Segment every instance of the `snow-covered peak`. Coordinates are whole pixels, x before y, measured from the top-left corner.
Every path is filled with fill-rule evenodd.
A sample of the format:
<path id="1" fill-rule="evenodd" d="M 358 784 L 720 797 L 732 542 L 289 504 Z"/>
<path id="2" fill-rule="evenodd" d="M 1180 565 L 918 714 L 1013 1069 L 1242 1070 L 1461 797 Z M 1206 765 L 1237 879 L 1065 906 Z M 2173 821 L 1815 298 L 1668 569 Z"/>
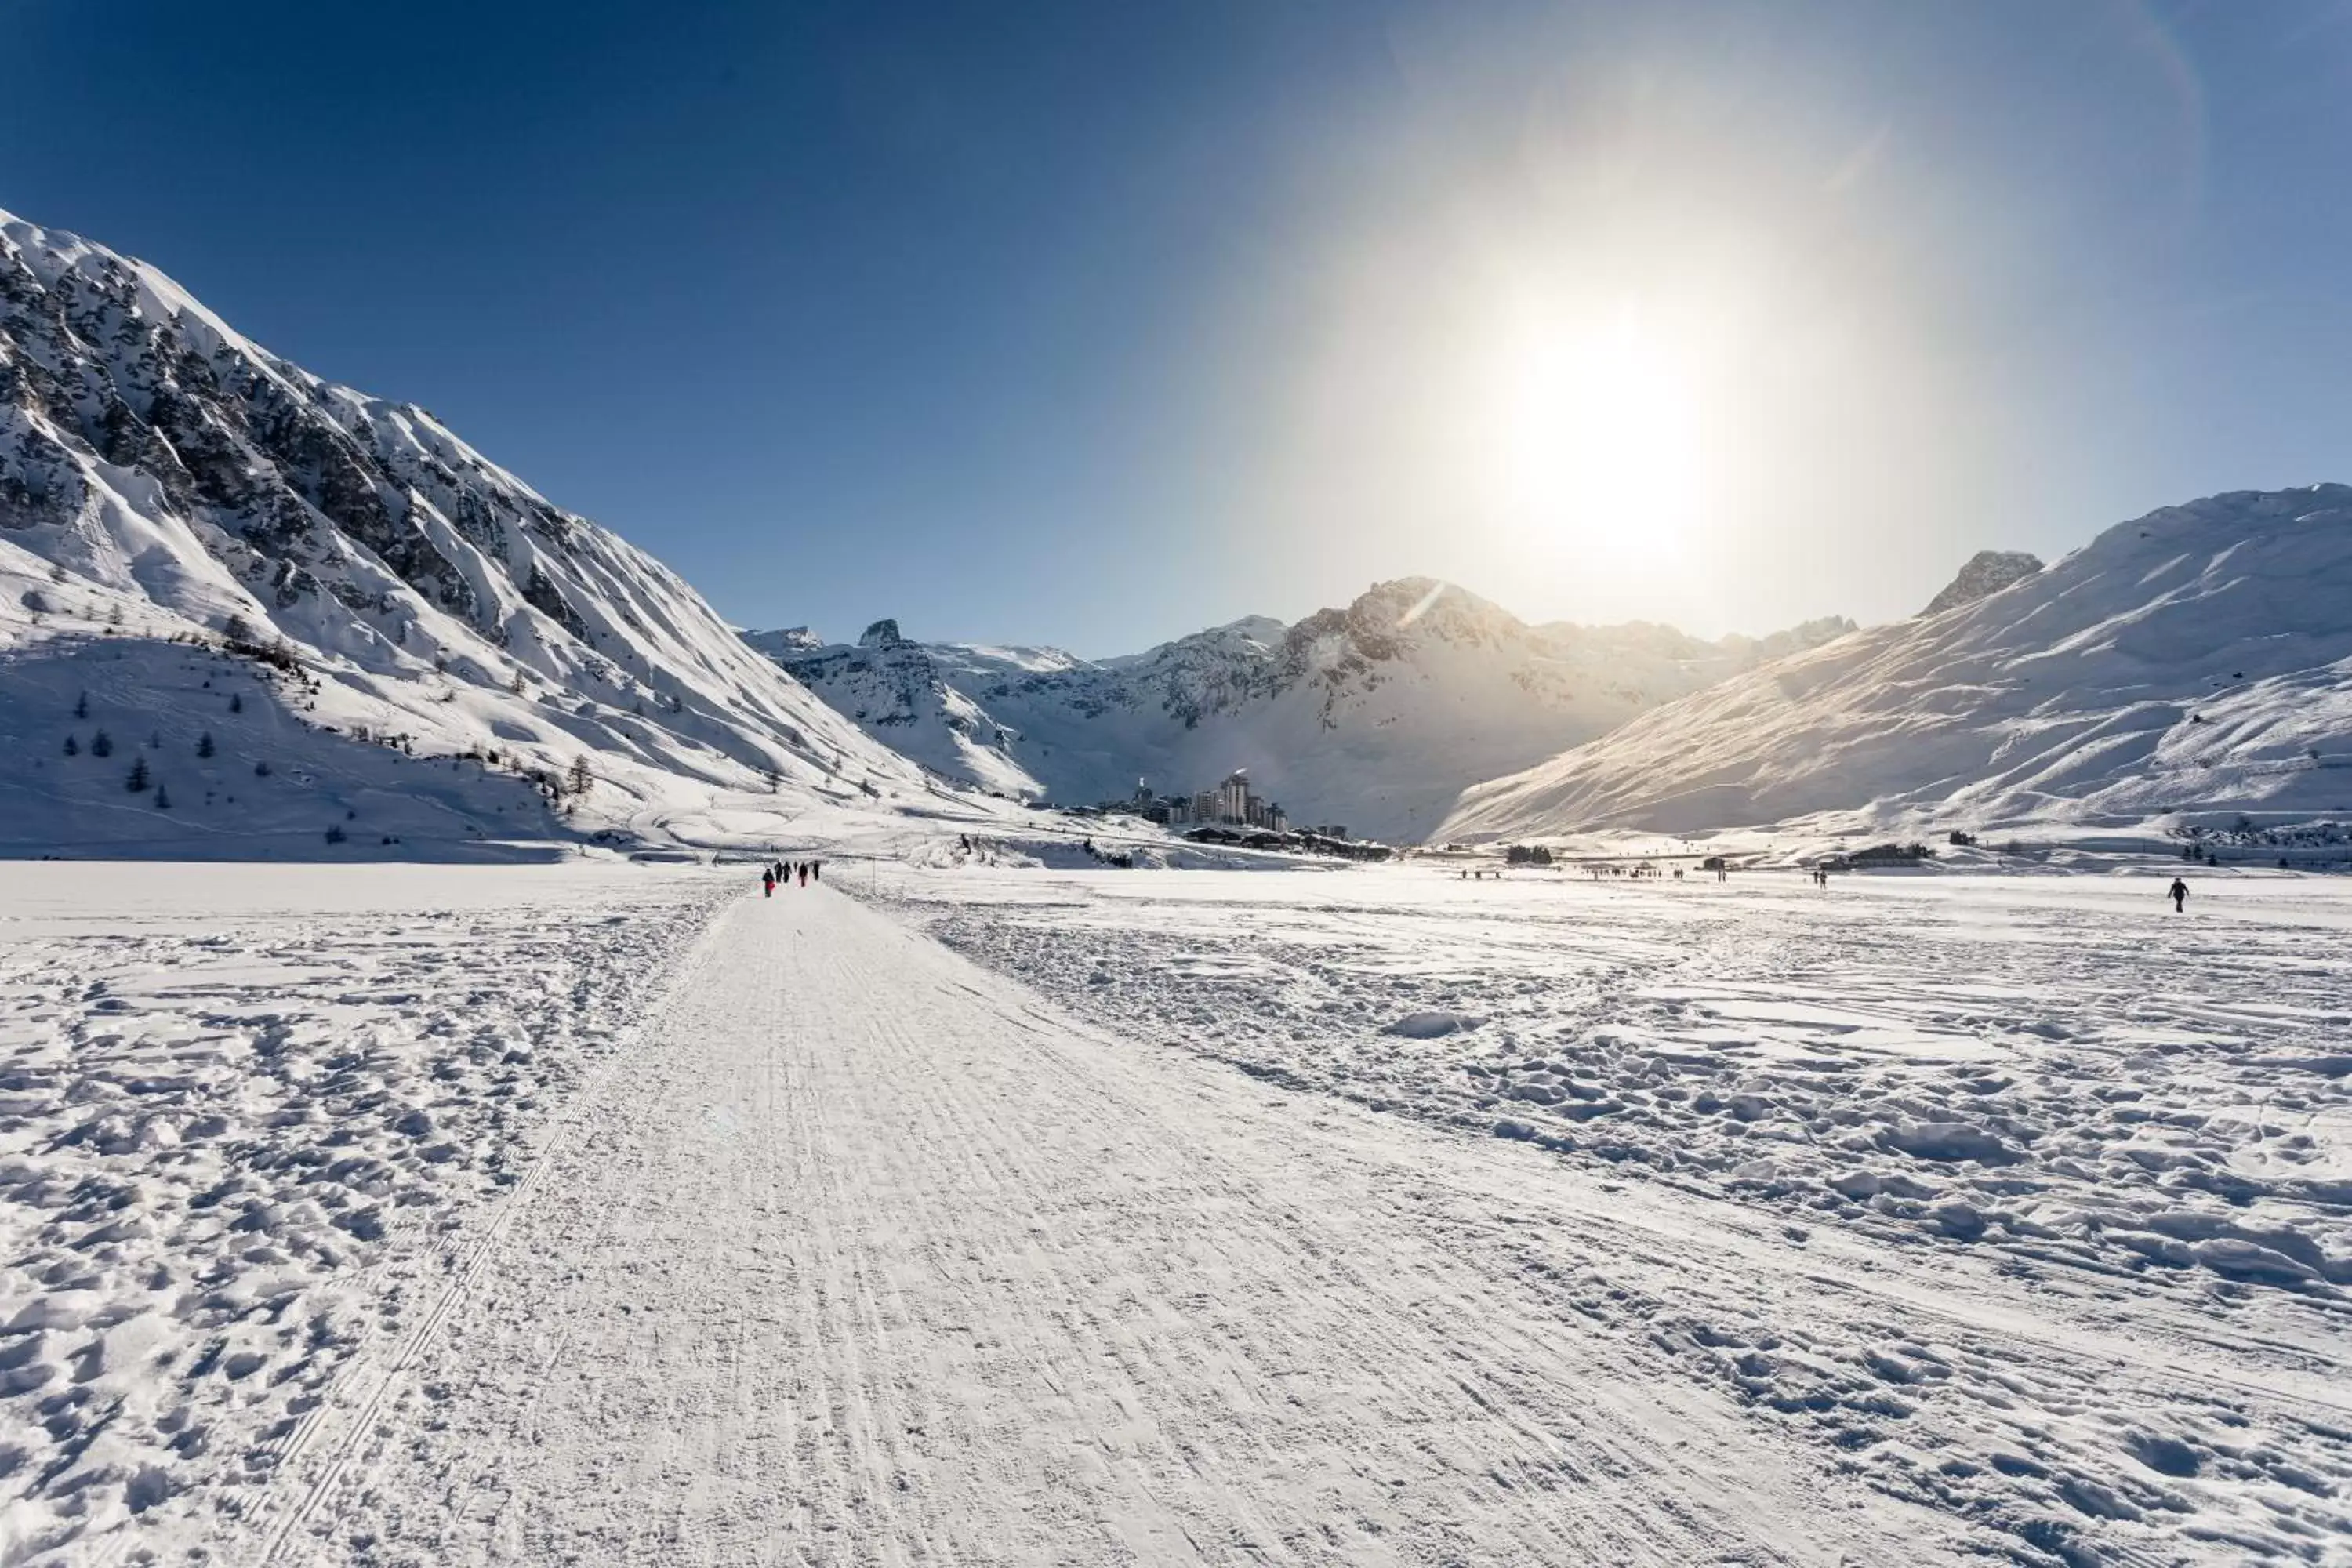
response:
<path id="1" fill-rule="evenodd" d="M 740 633 L 745 642 L 762 653 L 815 648 L 824 646 L 824 639 L 806 626 L 762 631 L 743 631 Z"/>

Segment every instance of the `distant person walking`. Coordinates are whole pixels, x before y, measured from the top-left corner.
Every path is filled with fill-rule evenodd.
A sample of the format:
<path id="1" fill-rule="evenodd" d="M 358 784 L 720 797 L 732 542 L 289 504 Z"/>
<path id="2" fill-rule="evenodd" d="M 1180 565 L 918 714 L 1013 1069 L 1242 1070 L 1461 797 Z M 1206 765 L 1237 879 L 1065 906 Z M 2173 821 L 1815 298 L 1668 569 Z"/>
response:
<path id="1" fill-rule="evenodd" d="M 2182 879 L 2176 877 L 2168 890 L 2167 896 L 2170 898 L 2174 903 L 2177 913 L 2184 911 L 2186 900 L 2189 890 Z"/>
<path id="2" fill-rule="evenodd" d="M 809 864 L 804 862 L 799 866 L 799 875 L 800 884 L 803 888 L 806 888 L 809 879 Z"/>
<path id="3" fill-rule="evenodd" d="M 763 898 L 772 898 L 776 879 L 772 869 L 763 869 L 762 879 L 763 889 Z"/>
<path id="4" fill-rule="evenodd" d="M 822 860 L 811 862 L 812 879 L 821 883 L 822 874 Z"/>

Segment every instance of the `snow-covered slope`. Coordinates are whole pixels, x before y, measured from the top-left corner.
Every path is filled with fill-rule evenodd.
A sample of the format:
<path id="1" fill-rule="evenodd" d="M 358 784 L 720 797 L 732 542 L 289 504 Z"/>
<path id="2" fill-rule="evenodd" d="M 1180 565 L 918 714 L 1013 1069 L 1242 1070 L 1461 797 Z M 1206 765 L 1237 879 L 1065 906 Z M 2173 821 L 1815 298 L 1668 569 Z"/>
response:
<path id="1" fill-rule="evenodd" d="M 1677 833 L 1811 819 L 1828 831 L 1930 830 L 2047 822 L 2118 825 L 2173 816 L 2241 813 L 2274 821 L 2352 815 L 2352 487 L 2327 485 L 2296 490 L 2223 494 L 2116 526 L 2057 563 L 1942 612 L 1858 632 L 1703 690 L 1541 765 L 1472 790 L 1444 826 L 1447 837 L 1491 839 L 1601 827 Z"/>
<path id="2" fill-rule="evenodd" d="M 469 447 L 421 406 L 386 403 L 310 374 L 246 340 L 152 267 L 0 213 L 0 732 L 13 742 L 0 763 L 0 853 L 288 849 L 346 823 L 346 843 L 404 848 L 601 830 L 639 838 L 734 837 L 827 800 L 873 808 L 932 792 L 918 767 L 866 737 L 755 653 L 676 574 L 611 532 L 557 507 Z M 127 786 L 130 739 L 154 739 L 151 764 L 172 805 Z M 559 822 L 528 773 L 590 783 Z M 438 808 L 394 804 L 424 788 L 428 756 Z M 87 743 L 100 726 L 123 751 L 94 759 Z"/>
<path id="3" fill-rule="evenodd" d="M 1769 638 L 1707 643 L 1663 626 L 1532 626 L 1464 590 L 1422 578 L 1377 584 L 1345 609 L 1326 609 L 1292 625 L 1255 616 L 1118 658 L 1089 662 L 1052 648 L 908 642 L 892 621 L 877 622 L 857 644 L 812 647 L 783 634 L 754 634 L 752 641 L 866 731 L 944 773 L 1005 794 L 1080 803 L 1129 796 L 1139 776 L 1161 794 L 1190 794 L 1244 768 L 1259 794 L 1284 805 L 1294 823 L 1339 823 L 1357 833 L 1412 841 L 1426 837 L 1466 785 L 1531 763 L 1753 663 L 1775 646 L 1806 646 L 1851 628 L 1845 621 L 1821 622 Z"/>

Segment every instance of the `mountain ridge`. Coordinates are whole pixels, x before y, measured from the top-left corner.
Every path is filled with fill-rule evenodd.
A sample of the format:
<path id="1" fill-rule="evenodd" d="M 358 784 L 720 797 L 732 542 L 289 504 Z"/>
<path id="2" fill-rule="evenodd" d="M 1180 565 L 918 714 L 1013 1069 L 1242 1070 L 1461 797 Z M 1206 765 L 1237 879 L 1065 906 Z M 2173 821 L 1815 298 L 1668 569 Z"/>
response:
<path id="1" fill-rule="evenodd" d="M 1534 626 L 1457 585 L 1422 576 L 1377 583 L 1345 606 L 1325 607 L 1291 623 L 1249 616 L 1128 654 L 1090 661 L 1053 647 L 908 641 L 893 621 L 877 622 L 858 643 L 809 646 L 767 632 L 746 637 L 852 721 L 940 772 L 1006 795 L 1073 804 L 1129 797 L 1140 776 L 1160 793 L 1189 795 L 1241 768 L 1298 822 L 1334 823 L 1381 837 L 1420 838 L 1482 769 L 1512 767 L 1780 650 L 1843 634 L 1853 623 L 1832 616 L 1765 638 L 1703 639 L 1641 622 L 1622 627 Z"/>
<path id="2" fill-rule="evenodd" d="M 1861 631 L 1685 698 L 1541 764 L 1471 790 L 1444 826 L 1448 835 L 1486 840 L 1602 830 L 1683 834 L 1764 826 L 1836 833 L 1928 833 L 2035 824 L 2173 825 L 2242 815 L 2289 822 L 2321 814 L 2352 819 L 2352 487 L 2326 484 L 2289 490 L 2226 492 L 2116 524 L 2060 561 L 1940 611 Z"/>
<path id="3" fill-rule="evenodd" d="M 74 235 L 0 213 L 0 642 L 19 690 L 37 688 L 42 659 L 79 658 L 90 636 L 151 642 L 279 650 L 256 671 L 303 672 L 280 708 L 335 733 L 395 734 L 440 756 L 496 754 L 499 768 L 551 778 L 579 772 L 603 787 L 573 794 L 573 826 L 551 819 L 540 827 L 659 839 L 709 822 L 712 801 L 730 795 L 815 802 L 929 794 L 921 770 L 848 726 L 752 650 L 673 571 L 608 530 L 554 505 L 412 403 L 391 403 L 315 375 L 251 342 L 157 268 Z M 46 719 L 7 716 L 39 749 L 0 766 L 0 786 L 27 800 L 23 843 L 106 843 L 198 831 L 187 805 L 176 818 L 100 790 L 87 763 L 68 774 Z M 175 703 L 193 668 L 142 654 L 146 674 L 117 683 L 124 702 Z M 470 844 L 509 826 L 467 805 L 448 795 L 449 831 Z M 289 824 L 305 814 L 282 773 L 275 784 L 244 784 L 243 814 L 277 796 Z M 216 714 L 215 752 L 241 742 L 238 723 Z M 315 838 L 340 816 L 318 802 Z"/>

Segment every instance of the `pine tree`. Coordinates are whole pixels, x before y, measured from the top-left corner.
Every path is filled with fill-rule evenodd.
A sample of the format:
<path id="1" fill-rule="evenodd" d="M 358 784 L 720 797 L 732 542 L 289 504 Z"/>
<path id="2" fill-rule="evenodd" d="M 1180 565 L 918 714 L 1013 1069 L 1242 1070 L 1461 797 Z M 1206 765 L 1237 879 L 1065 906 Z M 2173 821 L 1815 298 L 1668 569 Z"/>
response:
<path id="1" fill-rule="evenodd" d="M 254 770 L 256 776 L 262 777 L 269 776 L 273 771 L 271 764 L 266 760 L 257 762 Z"/>
<path id="2" fill-rule="evenodd" d="M 69 733 L 66 738 L 64 743 L 64 754 L 69 758 L 78 755 L 80 748 L 75 737 Z"/>
<path id="3" fill-rule="evenodd" d="M 584 753 L 577 756 L 571 769 L 569 784 L 571 792 L 574 796 L 583 796 L 589 792 L 594 781 L 589 760 Z"/>
<path id="4" fill-rule="evenodd" d="M 113 743 L 110 734 L 102 729 L 96 731 L 89 745 L 90 754 L 96 757 L 105 757 L 112 754 Z"/>
<path id="5" fill-rule="evenodd" d="M 243 711 L 243 705 L 241 694 L 233 694 L 229 705 L 229 711 L 236 713 Z"/>
<path id="6" fill-rule="evenodd" d="M 155 805 L 158 809 L 170 809 L 172 805 L 167 790 L 160 784 L 156 788 Z"/>
<path id="7" fill-rule="evenodd" d="M 126 789 L 132 793 L 141 793 L 150 787 L 151 778 L 146 761 L 143 757 L 135 758 L 133 765 L 126 780 Z"/>
<path id="8" fill-rule="evenodd" d="M 210 759 L 216 753 L 214 739 L 208 731 L 201 734 L 196 748 L 196 755 L 201 759 Z"/>
<path id="9" fill-rule="evenodd" d="M 89 709 L 87 693 L 83 692 L 79 696 L 74 710 L 74 716 L 78 719 L 87 719 Z"/>

